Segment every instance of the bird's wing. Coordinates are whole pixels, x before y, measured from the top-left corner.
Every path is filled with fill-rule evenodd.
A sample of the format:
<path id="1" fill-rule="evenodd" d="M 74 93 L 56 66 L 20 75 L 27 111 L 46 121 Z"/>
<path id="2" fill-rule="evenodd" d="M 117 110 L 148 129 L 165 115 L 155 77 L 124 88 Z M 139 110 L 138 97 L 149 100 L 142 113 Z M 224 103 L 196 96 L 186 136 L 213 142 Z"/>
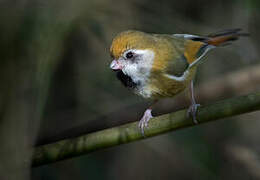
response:
<path id="1" fill-rule="evenodd" d="M 177 34 L 173 36 L 173 40 L 172 42 L 174 49 L 171 60 L 168 61 L 168 65 L 166 71 L 164 72 L 170 76 L 177 79 L 184 79 L 182 78 L 187 70 L 196 64 L 200 63 L 201 62 L 201 58 L 205 55 L 208 50 L 214 47 L 214 46 L 208 44 L 204 42 L 203 43 L 204 37 L 197 36 L 185 34 Z"/>
<path id="2" fill-rule="evenodd" d="M 172 58 L 172 60 L 168 62 L 167 73 L 174 78 L 179 79 L 183 79 L 185 72 L 195 65 L 202 62 L 202 57 L 211 49 L 220 46 L 226 45 L 242 36 L 247 36 L 250 34 L 241 32 L 241 29 L 229 29 L 227 30 L 219 31 L 219 32 L 211 34 L 207 36 L 201 36 L 186 34 L 175 34 L 170 37 L 173 37 L 172 44 L 175 48 Z"/>
<path id="3" fill-rule="evenodd" d="M 189 68 L 198 63 L 201 62 L 202 58 L 210 49 L 215 48 L 215 46 L 208 43 L 209 42 L 211 38 L 210 37 L 193 35 L 187 34 L 174 34 L 173 36 L 184 40 L 184 53 L 183 51 L 184 56 L 189 64 Z"/>

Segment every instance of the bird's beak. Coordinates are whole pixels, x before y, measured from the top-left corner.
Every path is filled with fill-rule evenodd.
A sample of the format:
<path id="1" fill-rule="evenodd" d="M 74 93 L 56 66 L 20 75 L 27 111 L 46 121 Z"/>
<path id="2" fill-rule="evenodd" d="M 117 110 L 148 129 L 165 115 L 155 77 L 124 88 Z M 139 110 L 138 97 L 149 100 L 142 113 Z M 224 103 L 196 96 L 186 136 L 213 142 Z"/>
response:
<path id="1" fill-rule="evenodd" d="M 121 61 L 117 60 L 113 60 L 110 65 L 110 67 L 111 69 L 116 71 L 117 70 L 122 70 L 123 69 L 123 65 L 122 65 Z"/>

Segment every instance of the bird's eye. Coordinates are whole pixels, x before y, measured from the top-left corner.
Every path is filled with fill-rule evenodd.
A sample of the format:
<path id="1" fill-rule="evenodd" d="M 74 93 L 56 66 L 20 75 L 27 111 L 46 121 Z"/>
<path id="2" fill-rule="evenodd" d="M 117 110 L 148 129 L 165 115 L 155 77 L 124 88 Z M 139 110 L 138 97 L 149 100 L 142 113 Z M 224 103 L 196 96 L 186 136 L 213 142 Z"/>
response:
<path id="1" fill-rule="evenodd" d="M 126 55 L 127 60 L 128 59 L 131 59 L 133 57 L 133 53 L 132 52 L 128 52 Z"/>

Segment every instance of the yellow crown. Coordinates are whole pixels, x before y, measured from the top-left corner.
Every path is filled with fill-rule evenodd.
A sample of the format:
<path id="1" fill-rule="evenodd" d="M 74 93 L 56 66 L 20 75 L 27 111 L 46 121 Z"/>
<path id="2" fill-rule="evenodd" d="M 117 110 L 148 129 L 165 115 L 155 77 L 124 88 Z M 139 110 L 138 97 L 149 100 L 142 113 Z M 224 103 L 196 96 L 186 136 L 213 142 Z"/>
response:
<path id="1" fill-rule="evenodd" d="M 154 44 L 150 41 L 152 41 L 151 35 L 148 34 L 143 32 L 131 30 L 127 31 L 125 31 L 119 34 L 113 39 L 112 44 L 110 48 L 110 52 L 112 57 L 118 59 L 126 50 L 131 49 L 145 49 L 149 48 L 149 44 Z"/>

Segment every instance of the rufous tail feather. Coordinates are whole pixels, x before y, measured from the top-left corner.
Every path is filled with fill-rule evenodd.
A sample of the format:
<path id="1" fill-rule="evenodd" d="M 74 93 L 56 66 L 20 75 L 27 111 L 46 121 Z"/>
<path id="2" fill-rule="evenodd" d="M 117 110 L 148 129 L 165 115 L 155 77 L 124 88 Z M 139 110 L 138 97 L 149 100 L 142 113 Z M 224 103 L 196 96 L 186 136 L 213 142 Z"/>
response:
<path id="1" fill-rule="evenodd" d="M 211 45 L 217 46 L 221 46 L 226 44 L 231 41 L 237 40 L 240 36 L 246 36 L 250 35 L 248 33 L 244 33 L 240 32 L 242 30 L 240 29 L 231 29 L 222 31 L 212 34 L 208 35 L 208 38 L 206 42 L 207 43 Z"/>

